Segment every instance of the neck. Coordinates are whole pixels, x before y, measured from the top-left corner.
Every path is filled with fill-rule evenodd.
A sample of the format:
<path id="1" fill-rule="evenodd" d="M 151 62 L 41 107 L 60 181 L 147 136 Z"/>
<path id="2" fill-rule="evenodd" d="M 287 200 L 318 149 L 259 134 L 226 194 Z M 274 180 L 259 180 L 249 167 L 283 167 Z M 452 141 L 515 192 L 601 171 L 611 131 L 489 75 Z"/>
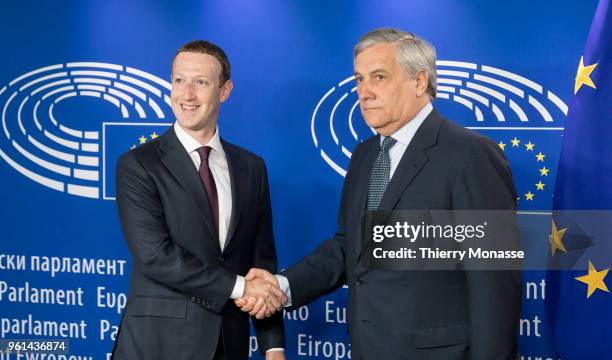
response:
<path id="1" fill-rule="evenodd" d="M 418 107 L 417 110 L 412 113 L 404 115 L 402 121 L 393 122 L 387 127 L 379 129 L 376 129 L 377 133 L 386 137 L 391 135 L 396 132 L 415 118 L 423 109 L 430 101 L 426 100 L 421 103 Z"/>
<path id="2" fill-rule="evenodd" d="M 201 129 L 194 130 L 185 128 L 181 126 L 181 130 L 182 129 L 190 136 L 202 145 L 207 145 L 215 134 L 216 128 L 216 121 L 214 123 Z"/>

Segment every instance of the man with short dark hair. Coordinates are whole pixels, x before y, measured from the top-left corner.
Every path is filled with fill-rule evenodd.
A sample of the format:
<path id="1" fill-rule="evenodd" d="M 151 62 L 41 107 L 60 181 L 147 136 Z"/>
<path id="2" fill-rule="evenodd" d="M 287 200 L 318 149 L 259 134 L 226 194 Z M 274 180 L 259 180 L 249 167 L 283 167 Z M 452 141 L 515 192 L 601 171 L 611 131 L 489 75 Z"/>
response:
<path id="1" fill-rule="evenodd" d="M 357 145 L 353 152 L 343 187 L 336 234 L 304 259 L 275 277 L 265 270 L 251 269 L 246 279 L 261 278 L 284 289 L 292 307 L 299 307 L 348 283 L 349 287 L 349 329 L 352 359 L 409 360 L 509 360 L 517 357 L 516 340 L 520 306 L 520 273 L 516 271 L 397 271 L 366 268 L 361 259 L 368 256 L 361 241 L 362 215 L 369 210 L 515 210 L 516 194 L 507 160 L 496 144 L 484 137 L 443 118 L 430 104 L 436 93 L 435 51 L 427 42 L 410 33 L 395 29 L 378 29 L 364 35 L 355 48 L 354 64 L 360 108 L 367 125 L 379 134 Z M 265 309 L 253 300 L 242 299 L 235 302 L 245 311 L 262 315 Z"/>
<path id="2" fill-rule="evenodd" d="M 246 280 L 243 276 L 250 267 L 259 267 L 274 272 L 277 266 L 267 174 L 263 159 L 221 139 L 217 125 L 220 106 L 229 97 L 233 87 L 228 59 L 220 47 L 205 41 L 193 41 L 182 46 L 173 58 L 171 104 L 177 122 L 160 137 L 122 155 L 117 164 L 117 203 L 123 232 L 132 255 L 133 267 L 127 305 L 121 323 L 113 353 L 114 359 L 165 359 L 246 360 L 249 353 L 249 316 L 239 310 L 231 300 L 245 296 L 256 299 L 268 309 L 265 315 L 269 316 L 279 308 L 285 296 L 279 290 L 259 279 Z M 281 314 L 277 312 L 273 317 L 253 320 L 260 350 L 266 351 L 266 359 L 284 359 L 284 332 Z"/>

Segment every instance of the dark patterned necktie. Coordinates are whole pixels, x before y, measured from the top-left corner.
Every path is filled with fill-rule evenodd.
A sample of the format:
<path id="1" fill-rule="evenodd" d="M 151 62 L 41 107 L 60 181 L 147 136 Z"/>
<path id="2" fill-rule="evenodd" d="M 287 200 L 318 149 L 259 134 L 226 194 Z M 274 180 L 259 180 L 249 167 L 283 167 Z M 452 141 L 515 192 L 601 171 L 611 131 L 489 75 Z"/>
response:
<path id="1" fill-rule="evenodd" d="M 209 203 L 211 210 L 215 227 L 217 234 L 219 234 L 219 213 L 218 198 L 216 186 L 215 181 L 209 166 L 209 155 L 212 148 L 208 146 L 204 146 L 197 149 L 197 151 L 200 157 L 201 161 L 199 168 L 199 174 L 208 196 Z"/>
<path id="2" fill-rule="evenodd" d="M 376 159 L 373 165 L 368 193 L 367 210 L 377 210 L 381 201 L 390 179 L 390 163 L 389 150 L 397 141 L 389 136 L 383 140 L 380 150 Z"/>

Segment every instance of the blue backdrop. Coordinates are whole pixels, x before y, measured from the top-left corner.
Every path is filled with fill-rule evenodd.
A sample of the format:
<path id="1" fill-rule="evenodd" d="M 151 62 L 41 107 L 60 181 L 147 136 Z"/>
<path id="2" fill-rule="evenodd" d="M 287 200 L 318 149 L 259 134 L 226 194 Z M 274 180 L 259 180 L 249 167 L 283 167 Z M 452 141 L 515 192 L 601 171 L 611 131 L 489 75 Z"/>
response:
<path id="1" fill-rule="evenodd" d="M 3 232 L 0 248 L 0 336 L 5 339 L 35 338 L 69 338 L 72 357 L 105 359 L 110 351 L 129 279 L 130 257 L 119 227 L 114 198 L 114 162 L 119 154 L 160 134 L 174 120 L 168 103 L 171 58 L 178 46 L 192 39 L 207 39 L 222 46 L 230 58 L 235 89 L 220 115 L 221 136 L 265 157 L 269 173 L 280 267 L 291 265 L 333 234 L 343 174 L 355 144 L 371 135 L 358 110 L 352 75 L 352 47 L 362 34 L 376 27 L 391 26 L 415 32 L 435 44 L 439 61 L 439 95 L 434 105 L 448 117 L 489 136 L 502 146 L 511 162 L 524 216 L 549 216 L 563 129 L 576 72 L 597 1 L 540 1 L 374 1 L 344 2 L 278 0 L 221 2 L 187 0 L 182 2 L 112 1 L 16 1 L 3 3 L 0 15 L 0 39 L 4 49 L 0 64 L 0 106 L 2 121 L 0 136 L 1 221 Z M 286 316 L 288 358 L 348 358 L 348 338 L 345 330 L 347 289 L 341 290 Z M 552 347 L 543 307 L 545 275 L 536 271 L 524 274 L 523 310 L 520 327 L 520 348 L 524 359 L 559 358 Z"/>

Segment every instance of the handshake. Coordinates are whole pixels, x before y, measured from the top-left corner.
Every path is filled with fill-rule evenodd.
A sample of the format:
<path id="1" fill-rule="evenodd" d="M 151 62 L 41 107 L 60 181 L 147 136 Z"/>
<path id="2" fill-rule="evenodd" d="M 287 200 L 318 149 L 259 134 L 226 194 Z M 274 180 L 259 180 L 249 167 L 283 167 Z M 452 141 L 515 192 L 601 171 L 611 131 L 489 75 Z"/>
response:
<path id="1" fill-rule="evenodd" d="M 234 300 L 237 307 L 258 319 L 269 317 L 281 309 L 288 299 L 286 294 L 280 288 L 279 282 L 275 276 L 269 272 L 262 269 L 252 268 L 245 277 L 245 288 L 242 298 Z"/>

